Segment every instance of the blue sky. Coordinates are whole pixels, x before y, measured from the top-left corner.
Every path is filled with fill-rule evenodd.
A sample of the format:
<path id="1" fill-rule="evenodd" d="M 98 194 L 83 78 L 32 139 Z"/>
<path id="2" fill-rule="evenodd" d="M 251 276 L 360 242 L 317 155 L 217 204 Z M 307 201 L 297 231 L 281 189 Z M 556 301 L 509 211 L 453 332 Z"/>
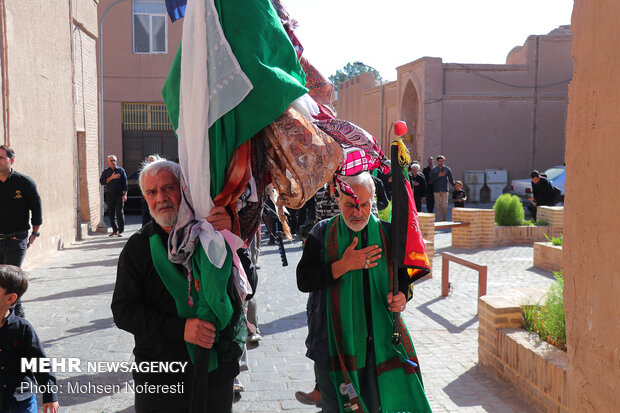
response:
<path id="1" fill-rule="evenodd" d="M 299 27 L 296 32 L 305 48 L 304 54 L 325 76 L 329 76 L 349 62 L 360 60 L 378 70 L 385 79 L 392 80 L 396 78 L 396 67 L 425 56 L 440 57 L 447 63 L 505 63 L 506 56 L 513 47 L 523 44 L 529 35 L 547 33 L 561 25 L 570 25 L 573 0 L 353 0 L 283 0 L 292 17 L 299 21 Z"/>

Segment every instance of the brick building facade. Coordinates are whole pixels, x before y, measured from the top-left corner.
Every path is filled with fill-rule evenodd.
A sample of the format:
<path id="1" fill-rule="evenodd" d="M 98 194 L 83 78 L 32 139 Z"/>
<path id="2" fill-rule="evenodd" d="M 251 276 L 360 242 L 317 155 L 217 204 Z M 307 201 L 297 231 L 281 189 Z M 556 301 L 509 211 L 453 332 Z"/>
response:
<path id="1" fill-rule="evenodd" d="M 572 78 L 571 35 L 570 26 L 562 26 L 548 34 L 529 36 L 523 46 L 516 47 L 508 54 L 506 64 L 472 64 L 444 63 L 441 58 L 425 57 L 397 67 L 397 80 L 380 85 L 372 73 L 364 73 L 339 85 L 336 106 L 338 117 L 349 120 L 363 127 L 378 137 L 383 136 L 382 148 L 386 151 L 390 140 L 394 138 L 392 126 L 396 120 L 405 120 L 410 132 L 404 138 L 414 158 L 424 162 L 427 156 L 445 155 L 456 179 L 464 179 L 464 170 L 507 169 L 509 180 L 527 177 L 532 169 L 544 170 L 550 167 L 564 164 L 564 153 L 568 86 Z M 383 131 L 379 131 L 381 117 L 383 117 Z M 383 108 L 379 108 L 381 99 L 383 92 Z"/>
<path id="2" fill-rule="evenodd" d="M 81 237 L 88 229 L 94 230 L 101 224 L 101 207 L 98 179 L 99 170 L 98 117 L 95 47 L 97 36 L 97 0 L 44 1 L 25 0 L 0 3 L 1 68 L 2 132 L 0 143 L 9 145 L 16 150 L 14 169 L 35 179 L 42 200 L 43 216 L 40 239 L 29 249 L 24 266 L 32 265 L 65 244 Z"/>

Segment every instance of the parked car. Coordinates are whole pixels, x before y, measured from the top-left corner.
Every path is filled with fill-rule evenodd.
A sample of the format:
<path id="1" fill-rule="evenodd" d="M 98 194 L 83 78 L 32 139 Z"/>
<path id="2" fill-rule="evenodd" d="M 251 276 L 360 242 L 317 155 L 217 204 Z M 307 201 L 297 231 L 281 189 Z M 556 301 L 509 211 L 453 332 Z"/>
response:
<path id="1" fill-rule="evenodd" d="M 561 196 L 560 200 L 563 202 L 564 198 L 565 176 L 565 166 L 554 166 L 541 173 L 541 176 L 545 176 L 555 187 L 559 188 L 561 192 Z M 509 192 L 522 198 L 522 202 L 529 203 L 527 199 L 532 193 L 531 178 L 519 179 L 511 181 L 510 190 Z"/>

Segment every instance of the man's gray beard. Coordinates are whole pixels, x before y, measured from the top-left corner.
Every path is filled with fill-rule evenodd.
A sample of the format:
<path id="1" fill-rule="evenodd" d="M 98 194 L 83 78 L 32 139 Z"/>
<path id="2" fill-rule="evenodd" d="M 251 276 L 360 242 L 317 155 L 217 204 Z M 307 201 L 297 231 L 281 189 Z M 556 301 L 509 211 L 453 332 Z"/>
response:
<path id="1" fill-rule="evenodd" d="M 172 227 L 176 224 L 178 217 L 178 212 L 176 211 L 172 214 L 160 214 L 154 213 L 151 209 L 151 215 L 157 224 L 161 226 L 162 227 Z"/>
<path id="2" fill-rule="evenodd" d="M 354 225 L 346 220 L 343 214 L 343 216 L 342 216 L 345 221 L 345 225 L 351 230 L 354 232 L 358 232 L 362 230 L 367 226 L 369 221 L 369 216 L 368 218 L 363 225 L 361 223 L 356 225 Z"/>

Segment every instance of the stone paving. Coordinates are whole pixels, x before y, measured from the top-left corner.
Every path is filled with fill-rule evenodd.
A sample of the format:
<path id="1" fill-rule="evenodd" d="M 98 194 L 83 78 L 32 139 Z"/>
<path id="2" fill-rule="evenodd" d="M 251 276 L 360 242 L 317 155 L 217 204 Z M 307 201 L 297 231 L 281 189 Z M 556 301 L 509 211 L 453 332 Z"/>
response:
<path id="1" fill-rule="evenodd" d="M 89 361 L 126 361 L 132 359 L 133 337 L 115 327 L 109 307 L 115 279 L 117 257 L 127 239 L 97 235 L 65 248 L 43 265 L 29 269 L 31 285 L 23 300 L 28 317 L 39 333 L 49 357 L 76 357 L 82 359 L 82 367 Z M 533 408 L 514 396 L 510 388 L 494 379 L 477 365 L 477 273 L 454 263 L 450 264 L 451 295 L 441 298 L 441 259 L 437 255 L 434 260 L 434 277 L 423 280 L 416 285 L 413 300 L 409 303 L 404 315 L 420 359 L 427 396 L 434 412 L 534 412 Z M 234 407 L 234 412 L 318 412 L 319 408 L 301 405 L 293 396 L 296 390 L 310 391 L 314 384 L 312 362 L 305 357 L 304 341 L 307 333 L 305 307 L 307 296 L 296 289 L 295 266 L 301 256 L 301 242 L 285 243 L 289 266 L 282 267 L 277 247 L 266 245 L 263 240 L 257 295 L 259 322 L 263 338 L 258 347 L 249 350 L 249 372 L 242 372 L 240 378 L 246 389 Z M 131 378 L 129 373 L 83 371 L 59 374 L 61 412 L 133 412 L 133 394 L 123 387 Z M 551 273 L 532 268 L 532 247 L 508 247 L 485 250 L 458 250 L 450 247 L 450 231 L 436 233 L 435 252 L 449 251 L 488 266 L 488 293 L 515 286 L 549 285 L 553 280 Z M 118 385 L 121 391 L 96 393 L 92 390 L 81 393 L 74 391 L 77 382 L 83 385 Z M 140 226 L 132 223 L 128 228 L 127 237 Z"/>

